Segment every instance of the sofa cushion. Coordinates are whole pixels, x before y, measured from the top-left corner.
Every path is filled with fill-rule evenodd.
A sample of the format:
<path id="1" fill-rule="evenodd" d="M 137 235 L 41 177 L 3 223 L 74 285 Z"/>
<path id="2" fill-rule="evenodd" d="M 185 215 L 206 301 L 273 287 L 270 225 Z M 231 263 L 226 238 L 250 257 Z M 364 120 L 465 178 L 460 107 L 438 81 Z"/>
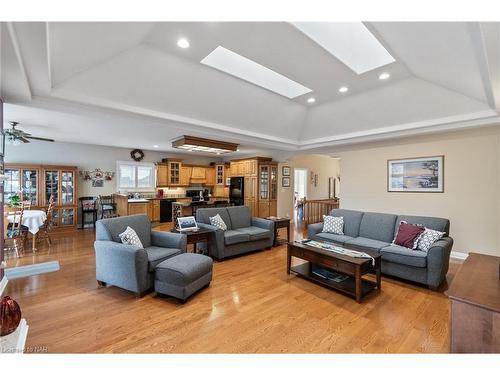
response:
<path id="1" fill-rule="evenodd" d="M 232 226 L 230 217 L 228 213 L 227 208 L 200 208 L 196 210 L 196 217 L 197 221 L 210 225 L 210 217 L 213 217 L 219 214 L 229 230 L 233 229 Z"/>
<path id="2" fill-rule="evenodd" d="M 403 215 L 399 215 L 397 218 L 397 223 L 404 221 L 411 224 L 420 224 L 427 228 L 438 231 L 447 233 L 445 234 L 449 236 L 449 229 L 450 223 L 448 219 L 441 218 L 435 217 L 417 216 Z M 397 226 L 394 231 L 397 232 Z"/>
<path id="3" fill-rule="evenodd" d="M 227 226 L 227 225 L 221 217 L 220 214 L 216 214 L 214 217 L 210 217 L 210 224 L 215 227 L 222 230 L 222 231 L 226 231 L 228 229 Z"/>
<path id="4" fill-rule="evenodd" d="M 231 245 L 250 241 L 250 235 L 239 230 L 229 230 L 224 232 L 224 239 L 225 245 Z"/>
<path id="5" fill-rule="evenodd" d="M 252 226 L 251 225 L 251 212 L 249 208 L 245 206 L 235 206 L 227 208 L 227 211 L 231 219 L 231 223 L 232 229 L 238 229 Z"/>
<path id="6" fill-rule="evenodd" d="M 344 223 L 344 227 L 343 231 L 345 236 L 355 237 L 359 236 L 359 230 L 361 221 L 363 216 L 363 212 L 351 210 L 343 209 L 335 209 L 331 211 L 330 216 L 339 217 L 343 217 Z"/>
<path id="7" fill-rule="evenodd" d="M 322 232 L 326 233 L 330 233 L 340 235 L 344 235 L 343 229 L 344 227 L 344 222 L 343 217 L 338 217 L 323 215 L 323 227 Z"/>
<path id="8" fill-rule="evenodd" d="M 395 228 L 396 220 L 397 216 L 392 214 L 366 212 L 362 217 L 358 236 L 389 243 L 393 241 L 395 232 Z"/>
<path id="9" fill-rule="evenodd" d="M 333 242 L 337 244 L 343 245 L 345 242 L 353 239 L 353 237 L 348 236 L 329 233 L 325 233 L 321 232 L 321 233 L 316 234 L 313 239 L 322 241 L 322 240 L 330 242 Z"/>
<path id="10" fill-rule="evenodd" d="M 417 250 L 412 250 L 401 246 L 395 245 L 392 245 L 385 247 L 380 250 L 381 256 L 383 261 L 386 261 L 410 266 L 417 267 L 425 268 L 427 264 L 427 255 L 425 252 Z"/>
<path id="11" fill-rule="evenodd" d="M 393 242 L 393 244 L 405 247 L 413 250 L 417 248 L 417 244 L 419 239 L 424 231 L 425 231 L 425 227 L 417 224 L 410 224 L 402 220 L 399 224 L 398 230 Z"/>
<path id="12" fill-rule="evenodd" d="M 348 247 L 354 247 L 358 250 L 373 250 L 378 251 L 383 248 L 391 244 L 388 242 L 376 240 L 369 238 L 362 237 L 358 237 L 347 241 L 343 244 L 348 245 L 350 246 Z"/>
<path id="13" fill-rule="evenodd" d="M 270 230 L 265 229 L 254 226 L 249 226 L 249 227 L 237 229 L 238 232 L 242 232 L 247 234 L 250 236 L 248 240 L 253 241 L 270 238 L 273 234 Z"/>
<path id="14" fill-rule="evenodd" d="M 151 247 L 145 248 L 148 258 L 148 268 L 149 272 L 153 272 L 158 264 L 171 257 L 177 255 L 181 254 L 181 250 L 173 248 L 166 248 L 153 246 L 149 246 Z"/>

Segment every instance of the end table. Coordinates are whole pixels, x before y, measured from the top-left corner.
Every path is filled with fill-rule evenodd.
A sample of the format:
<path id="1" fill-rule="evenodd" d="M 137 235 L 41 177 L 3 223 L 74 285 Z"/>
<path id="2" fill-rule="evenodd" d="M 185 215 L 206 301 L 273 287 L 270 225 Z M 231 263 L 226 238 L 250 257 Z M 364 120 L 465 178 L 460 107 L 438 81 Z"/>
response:
<path id="1" fill-rule="evenodd" d="M 290 242 L 290 218 L 266 217 L 268 218 L 265 219 L 272 221 L 274 224 L 274 242 L 273 246 L 277 246 L 285 242 L 283 241 L 279 241 L 278 238 L 278 229 L 282 228 L 286 228 L 287 232 L 287 238 L 286 242 Z"/>

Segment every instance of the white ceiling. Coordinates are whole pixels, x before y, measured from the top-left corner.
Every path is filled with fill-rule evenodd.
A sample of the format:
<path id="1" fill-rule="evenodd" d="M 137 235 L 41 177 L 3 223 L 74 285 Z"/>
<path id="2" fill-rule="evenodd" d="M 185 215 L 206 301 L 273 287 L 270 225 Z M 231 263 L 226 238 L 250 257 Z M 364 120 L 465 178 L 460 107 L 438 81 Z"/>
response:
<path id="1" fill-rule="evenodd" d="M 358 75 L 291 24 L 282 22 L 228 22 L 93 23 L 3 23 L 1 30 L 1 93 L 6 103 L 5 121 L 20 121 L 21 128 L 39 136 L 47 136 L 62 141 L 151 149 L 157 143 L 161 150 L 170 151 L 172 138 L 186 134 L 241 143 L 241 154 L 271 154 L 275 151 L 297 151 L 395 136 L 498 123 L 499 82 L 500 25 L 496 23 L 481 24 L 460 22 L 442 23 L 364 23 L 395 59 L 394 63 Z M 311 89 L 312 93 L 290 99 L 199 63 L 219 45 L 248 58 Z M 189 39 L 190 49 L 180 49 L 176 43 L 181 36 Z M 378 79 L 380 72 L 390 72 L 391 78 L 382 82 Z M 344 94 L 338 92 L 339 86 L 349 86 L 349 92 Z M 310 106 L 306 101 L 311 95 L 317 102 Z"/>

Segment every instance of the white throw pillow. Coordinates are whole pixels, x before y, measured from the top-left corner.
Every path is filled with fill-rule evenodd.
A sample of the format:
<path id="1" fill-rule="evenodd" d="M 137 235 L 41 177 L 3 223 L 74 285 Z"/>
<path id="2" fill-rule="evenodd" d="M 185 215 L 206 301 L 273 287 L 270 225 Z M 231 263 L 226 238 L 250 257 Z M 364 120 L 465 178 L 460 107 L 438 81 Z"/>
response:
<path id="1" fill-rule="evenodd" d="M 212 225 L 224 231 L 228 230 L 227 229 L 227 226 L 219 214 L 216 215 L 216 216 L 208 218 L 210 219 L 211 226 Z"/>
<path id="2" fill-rule="evenodd" d="M 445 234 L 446 233 L 442 232 L 426 228 L 425 227 L 425 231 L 419 236 L 417 244 L 417 249 L 420 250 L 427 252 L 432 246 L 435 242 L 442 238 Z"/>
<path id="3" fill-rule="evenodd" d="M 144 248 L 140 239 L 136 232 L 131 227 L 127 226 L 126 230 L 123 233 L 119 234 L 119 236 L 123 244 L 129 245 L 133 245 L 143 249 Z"/>
<path id="4" fill-rule="evenodd" d="M 344 235 L 343 229 L 344 225 L 344 222 L 343 217 L 336 217 L 323 215 L 324 222 L 322 232 L 335 234 L 340 235 Z"/>

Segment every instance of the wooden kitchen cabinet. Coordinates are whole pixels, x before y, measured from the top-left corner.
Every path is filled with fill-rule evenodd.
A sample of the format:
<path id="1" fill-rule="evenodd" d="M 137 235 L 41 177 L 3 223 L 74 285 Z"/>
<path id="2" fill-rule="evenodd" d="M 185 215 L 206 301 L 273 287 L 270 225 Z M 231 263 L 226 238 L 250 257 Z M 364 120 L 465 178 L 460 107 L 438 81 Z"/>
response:
<path id="1" fill-rule="evenodd" d="M 156 168 L 156 186 L 159 187 L 165 187 L 169 185 L 168 180 L 168 164 L 163 164 L 157 163 Z"/>
<path id="2" fill-rule="evenodd" d="M 211 167 L 207 167 L 205 171 L 206 178 L 205 181 L 205 185 L 210 186 L 214 186 L 215 184 L 215 168 Z"/>
<path id="3" fill-rule="evenodd" d="M 192 180 L 206 180 L 206 168 L 202 167 L 193 167 L 191 177 Z"/>
<path id="4" fill-rule="evenodd" d="M 180 186 L 189 186 L 190 184 L 191 177 L 192 173 L 192 167 L 184 166 L 181 167 L 180 176 Z"/>
<path id="5" fill-rule="evenodd" d="M 128 214 L 130 215 L 145 214 L 149 216 L 151 216 L 150 209 L 150 202 L 136 202 L 132 203 L 128 203 Z"/>
<path id="6" fill-rule="evenodd" d="M 217 185 L 221 186 L 225 185 L 225 165 L 223 164 L 216 164 L 215 167 L 214 173 L 215 181 L 215 185 Z"/>
<path id="7" fill-rule="evenodd" d="M 172 160 L 168 160 L 167 164 L 168 168 L 167 173 L 167 178 L 168 186 L 180 186 L 181 184 L 181 172 L 182 162 L 179 160 L 170 159 Z"/>
<path id="8" fill-rule="evenodd" d="M 151 204 L 152 206 L 152 211 L 151 220 L 154 222 L 159 222 L 160 220 L 160 200 L 156 199 L 154 199 Z"/>

